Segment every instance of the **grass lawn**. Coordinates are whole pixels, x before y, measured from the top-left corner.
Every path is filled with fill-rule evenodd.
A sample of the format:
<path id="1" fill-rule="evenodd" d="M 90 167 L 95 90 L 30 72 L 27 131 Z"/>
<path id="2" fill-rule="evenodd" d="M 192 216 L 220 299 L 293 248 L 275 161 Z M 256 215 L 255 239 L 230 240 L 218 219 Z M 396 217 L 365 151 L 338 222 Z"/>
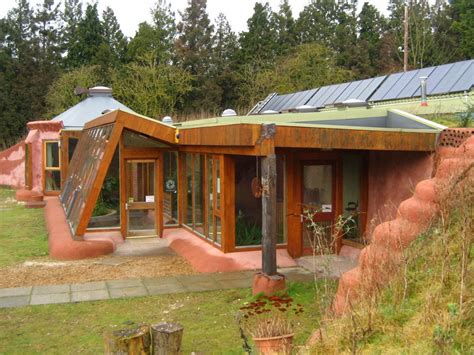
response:
<path id="1" fill-rule="evenodd" d="M 48 247 L 47 234 L 44 222 L 44 214 L 43 209 L 28 209 L 15 201 L 15 191 L 10 189 L 0 187 L 0 267 L 3 267 L 22 262 L 26 260 L 48 255 Z"/>
<path id="2" fill-rule="evenodd" d="M 160 296 L 58 305 L 32 306 L 21 308 L 0 310 L 0 353 L 19 354 L 47 353 L 52 354 L 77 353 L 97 354 L 103 352 L 103 332 L 126 328 L 132 323 L 158 323 L 164 321 L 175 321 L 184 325 L 183 353 L 194 351 L 202 353 L 243 353 L 241 342 L 235 316 L 244 301 L 251 299 L 250 289 L 231 290 Z M 317 327 L 320 316 L 319 299 L 314 283 L 292 283 L 289 288 L 289 294 L 294 298 L 294 302 L 302 304 L 305 312 L 297 317 L 295 344 L 304 344 L 311 332 Z M 331 282 L 333 291 L 336 283 Z"/>

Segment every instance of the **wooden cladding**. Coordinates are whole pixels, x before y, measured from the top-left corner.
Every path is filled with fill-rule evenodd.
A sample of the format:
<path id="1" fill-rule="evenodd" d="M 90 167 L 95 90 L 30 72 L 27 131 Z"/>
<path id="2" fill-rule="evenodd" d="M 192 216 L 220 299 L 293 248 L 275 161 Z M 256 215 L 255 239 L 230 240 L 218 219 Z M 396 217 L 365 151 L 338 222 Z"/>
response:
<path id="1" fill-rule="evenodd" d="M 338 129 L 330 128 L 277 126 L 277 131 L 275 137 L 275 147 L 302 148 L 341 149 L 376 150 L 420 151 L 432 151 L 435 149 L 436 133 L 408 132 L 380 131 L 348 129 Z"/>
<path id="2" fill-rule="evenodd" d="M 216 146 L 254 146 L 260 134 L 261 125 L 251 124 L 234 124 L 230 125 L 224 125 L 209 127 L 198 127 L 179 130 L 179 145 L 193 145 Z"/>

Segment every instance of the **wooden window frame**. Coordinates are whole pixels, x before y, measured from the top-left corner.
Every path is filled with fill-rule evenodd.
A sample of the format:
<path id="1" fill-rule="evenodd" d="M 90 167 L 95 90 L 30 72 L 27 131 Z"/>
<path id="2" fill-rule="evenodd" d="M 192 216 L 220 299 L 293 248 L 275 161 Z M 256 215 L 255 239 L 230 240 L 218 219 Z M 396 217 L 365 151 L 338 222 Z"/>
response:
<path id="1" fill-rule="evenodd" d="M 59 139 L 55 140 L 43 140 L 42 159 L 42 183 L 44 196 L 45 195 L 55 196 L 60 194 L 62 186 L 62 182 L 61 159 L 62 156 L 61 151 L 61 144 Z M 46 190 L 46 175 L 47 171 L 59 171 L 60 175 L 60 183 L 59 190 Z M 55 142 L 58 146 L 58 167 L 47 167 L 47 145 Z"/>
<path id="2" fill-rule="evenodd" d="M 32 166 L 33 162 L 32 155 L 32 144 L 30 143 L 25 143 L 25 189 L 30 190 L 33 188 L 33 177 Z"/>

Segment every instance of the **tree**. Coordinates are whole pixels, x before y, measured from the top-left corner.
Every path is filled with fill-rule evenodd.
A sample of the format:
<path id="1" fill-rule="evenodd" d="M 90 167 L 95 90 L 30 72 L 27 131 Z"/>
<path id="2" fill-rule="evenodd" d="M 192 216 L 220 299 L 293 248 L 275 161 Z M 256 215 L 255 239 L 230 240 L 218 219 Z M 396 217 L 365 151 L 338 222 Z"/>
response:
<path id="1" fill-rule="evenodd" d="M 302 43 L 316 42 L 332 48 L 337 25 L 336 18 L 336 1 L 332 0 L 311 0 L 310 4 L 306 5 L 300 14 L 296 25 L 299 36 L 299 41 Z"/>
<path id="2" fill-rule="evenodd" d="M 163 0 L 158 0 L 154 7 L 151 11 L 153 20 L 153 24 L 149 24 L 145 22 L 139 24 L 139 28 L 136 34 L 129 44 L 129 55 L 132 60 L 139 61 L 144 54 L 152 52 L 157 63 L 170 63 L 173 53 L 174 40 L 176 35 L 176 27 L 174 19 L 174 14 L 171 10 L 171 7 Z"/>
<path id="3" fill-rule="evenodd" d="M 151 52 L 143 57 L 141 63 L 133 62 L 125 66 L 124 70 L 114 72 L 113 77 L 114 96 L 130 108 L 150 117 L 158 118 L 175 113 L 185 97 L 191 90 L 192 77 L 187 71 L 175 66 L 156 63 Z"/>
<path id="4" fill-rule="evenodd" d="M 177 25 L 178 33 L 178 37 L 175 46 L 175 60 L 177 65 L 193 75 L 194 79 L 193 85 L 194 89 L 189 94 L 187 98 L 187 111 L 201 111 L 203 107 L 208 108 L 208 104 L 214 104 L 220 101 L 220 90 L 210 78 L 209 75 L 212 67 L 210 59 L 212 55 L 212 44 L 213 27 L 210 22 L 207 12 L 207 0 L 188 0 L 188 6 L 181 15 L 182 21 Z"/>
<path id="5" fill-rule="evenodd" d="M 83 18 L 78 22 L 77 31 L 74 42 L 68 46 L 69 48 L 67 56 L 67 60 L 71 67 L 78 67 L 82 65 L 98 64 L 97 55 L 99 52 L 104 50 L 103 44 L 105 43 L 105 39 L 103 35 L 103 27 L 98 14 L 97 3 L 92 4 L 88 4 Z"/>
<path id="6" fill-rule="evenodd" d="M 454 21 L 453 26 L 454 31 L 459 35 L 460 39 L 460 51 L 465 59 L 473 58 L 474 56 L 474 4 L 472 0 L 452 0 L 451 4 L 453 11 L 452 17 Z"/>
<path id="7" fill-rule="evenodd" d="M 360 53 L 366 53 L 366 60 L 364 61 L 368 66 L 364 72 L 369 76 L 374 76 L 379 73 L 378 62 L 378 56 L 380 51 L 381 41 L 385 25 L 384 18 L 374 6 L 366 2 L 365 2 L 358 16 L 357 27 L 359 35 L 358 40 L 358 45 L 360 49 Z"/>
<path id="8" fill-rule="evenodd" d="M 62 14 L 62 19 L 64 23 L 64 27 L 62 39 L 63 50 L 69 52 L 65 60 L 65 65 L 68 67 L 72 67 L 76 63 L 72 63 L 73 59 L 69 54 L 70 50 L 74 47 L 79 40 L 78 35 L 78 26 L 82 19 L 83 13 L 82 8 L 82 4 L 81 0 L 64 0 L 64 11 Z"/>
<path id="9" fill-rule="evenodd" d="M 268 3 L 263 4 L 256 2 L 254 8 L 254 14 L 247 20 L 248 31 L 242 32 L 239 40 L 241 48 L 240 63 L 243 64 L 251 62 L 258 63 L 262 68 L 270 66 L 274 64 L 278 53 L 277 48 L 277 36 L 273 20 L 273 13 Z"/>
<path id="10" fill-rule="evenodd" d="M 1 135 L 13 139 L 22 135 L 26 132 L 26 122 L 40 118 L 44 108 L 44 86 L 49 83 L 43 81 L 40 72 L 40 63 L 38 59 L 39 51 L 39 44 L 36 35 L 37 28 L 34 17 L 34 12 L 27 0 L 18 0 L 16 7 L 9 11 L 6 20 L 2 21 L 3 35 L 4 39 L 2 45 L 4 53 L 3 58 L 7 67 L 0 69 L 2 73 L 2 78 L 5 96 L 4 101 L 5 111 L 0 112 L 1 125 L 3 129 Z"/>
<path id="11" fill-rule="evenodd" d="M 119 24 L 113 10 L 109 6 L 103 11 L 102 18 L 102 22 L 103 34 L 105 41 L 109 48 L 112 56 L 112 61 L 114 64 L 123 63 L 126 61 L 127 47 L 127 40 L 120 28 Z"/>
<path id="12" fill-rule="evenodd" d="M 305 90 L 345 81 L 349 81 L 354 78 L 354 73 L 337 65 L 336 60 L 337 54 L 332 50 L 317 43 L 310 43 L 296 46 L 291 54 L 281 57 L 274 68 L 265 70 L 255 71 L 248 64 L 243 72 L 242 83 L 239 89 L 241 104 L 253 104 L 258 100 L 272 92 L 293 92 Z"/>
<path id="13" fill-rule="evenodd" d="M 176 44 L 176 58 L 177 62 L 182 68 L 187 70 L 194 75 L 206 75 L 209 69 L 209 59 L 212 49 L 212 39 L 213 27 L 210 22 L 207 12 L 207 0 L 189 0 L 188 6 L 182 14 L 181 12 L 182 21 L 178 25 L 178 38 Z"/>
<path id="14" fill-rule="evenodd" d="M 74 105 L 80 102 L 83 98 L 74 93 L 74 89 L 77 87 L 89 88 L 97 85 L 101 80 L 100 66 L 83 66 L 64 73 L 50 85 L 46 95 L 47 111 L 47 118 L 51 118 L 63 112 Z"/>
<path id="15" fill-rule="evenodd" d="M 237 37 L 231 28 L 224 14 L 218 14 L 215 27 L 216 29 L 213 39 L 214 47 L 213 45 L 211 75 L 216 84 L 219 88 L 221 101 L 214 103 L 215 109 L 231 107 L 235 104 L 237 97 L 236 89 L 237 87 L 237 77 L 235 73 L 237 69 L 236 64 L 236 57 L 238 50 L 238 41 Z"/>
<path id="16" fill-rule="evenodd" d="M 289 50 L 295 46 L 297 42 L 296 27 L 296 23 L 293 17 L 292 11 L 290 6 L 288 0 L 282 0 L 278 13 L 274 14 L 274 20 L 275 27 L 277 34 L 277 51 L 278 55 L 286 54 Z"/>

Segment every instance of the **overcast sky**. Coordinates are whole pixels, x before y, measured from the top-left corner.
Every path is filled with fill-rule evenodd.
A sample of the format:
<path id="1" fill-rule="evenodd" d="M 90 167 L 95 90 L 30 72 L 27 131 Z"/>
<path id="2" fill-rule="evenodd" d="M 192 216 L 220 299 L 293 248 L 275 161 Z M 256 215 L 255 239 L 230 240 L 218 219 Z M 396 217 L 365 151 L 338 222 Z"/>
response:
<path id="1" fill-rule="evenodd" d="M 108 5 L 113 9 L 124 33 L 130 37 L 134 36 L 140 22 L 146 21 L 150 21 L 150 9 L 156 1 L 154 0 L 98 0 L 100 14 Z M 234 31 L 239 32 L 247 29 L 246 21 L 252 14 L 255 0 L 208 0 L 208 13 L 213 21 L 221 11 L 225 14 Z M 295 18 L 299 13 L 311 0 L 289 0 Z M 16 0 L 0 0 L 0 18 L 4 17 L 11 8 L 15 6 Z M 369 0 L 368 2 L 376 6 L 381 12 L 386 13 L 388 0 Z M 183 10 L 187 4 L 187 0 L 168 0 L 174 10 Z M 278 9 L 281 0 L 268 0 L 273 10 Z M 30 0 L 31 4 L 39 3 L 43 0 Z M 361 8 L 364 1 L 359 0 L 359 8 Z M 84 4 L 92 1 L 83 0 Z M 257 1 L 263 3 L 266 1 Z"/>

